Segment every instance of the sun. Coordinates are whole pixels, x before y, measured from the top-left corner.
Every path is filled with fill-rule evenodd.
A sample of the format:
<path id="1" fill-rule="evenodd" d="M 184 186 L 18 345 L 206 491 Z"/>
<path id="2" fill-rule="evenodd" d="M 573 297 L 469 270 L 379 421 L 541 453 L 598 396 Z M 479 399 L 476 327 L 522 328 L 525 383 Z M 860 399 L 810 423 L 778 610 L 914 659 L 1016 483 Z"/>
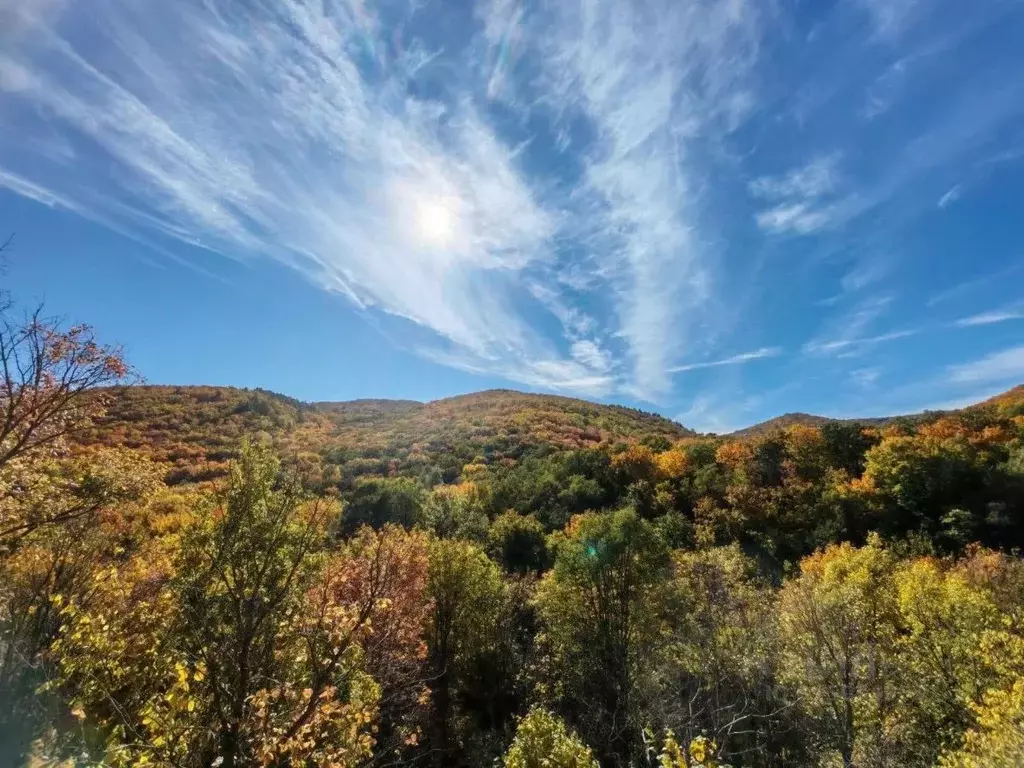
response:
<path id="1" fill-rule="evenodd" d="M 456 232 L 457 216 L 452 201 L 444 199 L 431 199 L 420 202 L 417 206 L 415 213 L 415 225 L 416 231 L 421 240 L 430 245 L 439 246 L 449 245 L 453 240 Z"/>

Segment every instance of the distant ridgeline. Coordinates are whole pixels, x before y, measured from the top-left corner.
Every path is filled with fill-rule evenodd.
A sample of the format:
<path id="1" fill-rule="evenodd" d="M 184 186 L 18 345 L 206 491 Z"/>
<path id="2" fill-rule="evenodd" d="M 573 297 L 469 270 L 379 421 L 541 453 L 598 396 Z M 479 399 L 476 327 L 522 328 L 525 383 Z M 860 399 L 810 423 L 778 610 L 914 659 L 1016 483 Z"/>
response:
<path id="1" fill-rule="evenodd" d="M 924 533 L 952 547 L 963 538 L 1016 544 L 1016 485 L 1002 476 L 1021 461 L 1018 432 L 1024 415 L 1024 386 L 961 411 L 842 422 L 804 414 L 789 414 L 724 437 L 702 436 L 657 414 L 563 397 L 494 390 L 429 402 L 374 399 L 309 404 L 264 390 L 206 387 L 137 386 L 107 390 L 106 414 L 78 438 L 82 444 L 126 445 L 160 462 L 168 485 L 208 482 L 224 475 L 244 436 L 267 442 L 312 490 L 340 495 L 347 503 L 349 521 L 403 521 L 424 493 L 440 485 L 473 487 L 486 514 L 493 517 L 508 509 L 536 516 L 549 531 L 562 527 L 575 513 L 630 504 L 651 518 L 680 514 L 673 534 L 682 542 L 711 534 L 716 541 L 738 541 L 776 564 L 806 554 L 822 543 L 840 539 L 862 540 L 869 530 Z"/>
<path id="2" fill-rule="evenodd" d="M 597 404 L 574 398 L 493 390 L 424 403 L 402 400 L 368 399 L 343 402 L 305 403 L 270 391 L 200 386 L 136 386 L 111 390 L 105 416 L 79 440 L 144 449 L 158 460 L 172 465 L 169 483 L 200 481 L 223 475 L 243 435 L 261 434 L 269 438 L 284 457 L 315 456 L 329 466 L 345 468 L 344 476 L 415 474 L 437 468 L 447 483 L 457 478 L 465 464 L 497 464 L 529 455 L 569 449 L 605 447 L 640 441 L 659 448 L 696 433 L 659 415 L 621 406 Z"/>

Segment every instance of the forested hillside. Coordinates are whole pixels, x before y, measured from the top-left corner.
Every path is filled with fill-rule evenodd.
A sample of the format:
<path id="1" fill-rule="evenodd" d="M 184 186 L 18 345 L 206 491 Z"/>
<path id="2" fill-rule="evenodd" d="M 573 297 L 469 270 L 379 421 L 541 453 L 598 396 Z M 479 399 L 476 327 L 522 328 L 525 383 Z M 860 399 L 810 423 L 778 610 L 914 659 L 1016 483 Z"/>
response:
<path id="1" fill-rule="evenodd" d="M 925 420 L 936 417 L 936 414 L 918 414 L 913 416 L 895 417 L 879 417 L 855 419 L 834 419 L 822 416 L 804 413 L 788 413 L 731 433 L 731 437 L 751 437 L 768 434 L 795 426 L 820 427 L 831 422 L 845 422 L 878 427 L 883 426 L 897 418 L 905 420 Z"/>
<path id="2" fill-rule="evenodd" d="M 225 475 L 229 458 L 238 450 L 240 436 L 257 434 L 271 441 L 278 453 L 289 458 L 319 464 L 329 476 L 353 478 L 364 475 L 440 475 L 448 483 L 458 476 L 467 463 L 495 464 L 516 460 L 531 452 L 611 446 L 639 440 L 658 447 L 695 433 L 658 415 L 628 408 L 563 397 L 494 390 L 429 402 L 374 400 L 307 404 L 270 391 L 214 387 L 133 386 L 95 393 L 105 402 L 104 414 L 77 441 L 139 448 L 156 460 L 171 465 L 168 483 L 193 482 Z"/>
<path id="3" fill-rule="evenodd" d="M 128 364 L 83 327 L 66 329 L 37 320 L 5 323 L 0 348 L 8 373 L 0 404 L 0 763 L 13 765 L 216 766 L 503 766 L 515 768 L 931 766 L 1008 768 L 1024 764 L 1024 459 L 1024 388 L 966 410 L 870 425 L 829 421 L 780 425 L 745 436 L 703 437 L 653 414 L 566 398 L 494 390 L 430 403 L 379 400 L 308 404 L 257 389 L 132 386 Z"/>

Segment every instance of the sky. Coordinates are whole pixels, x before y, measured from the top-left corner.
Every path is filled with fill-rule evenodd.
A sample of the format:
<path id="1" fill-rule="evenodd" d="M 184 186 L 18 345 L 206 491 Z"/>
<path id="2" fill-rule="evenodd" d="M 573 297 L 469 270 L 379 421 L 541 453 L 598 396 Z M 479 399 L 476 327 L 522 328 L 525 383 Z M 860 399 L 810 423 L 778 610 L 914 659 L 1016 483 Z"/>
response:
<path id="1" fill-rule="evenodd" d="M 560 393 L 654 410 L 703 431 L 725 432 L 792 410 L 847 418 L 960 406 L 1024 382 L 1024 4 L 1021 0 L 693 0 L 407 1 L 333 0 L 0 0 L 0 232 L 15 234 L 2 279 L 5 288 L 124 346 L 130 361 L 150 383 L 261 386 L 307 400 L 395 397 L 425 400 L 497 386 Z"/>

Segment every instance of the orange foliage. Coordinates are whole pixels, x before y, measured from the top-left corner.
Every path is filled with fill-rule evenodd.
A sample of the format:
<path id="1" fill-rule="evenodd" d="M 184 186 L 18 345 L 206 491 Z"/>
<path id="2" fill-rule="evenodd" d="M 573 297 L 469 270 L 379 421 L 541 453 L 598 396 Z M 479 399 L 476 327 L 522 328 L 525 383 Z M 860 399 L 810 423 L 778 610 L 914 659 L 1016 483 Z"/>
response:
<path id="1" fill-rule="evenodd" d="M 645 445 L 634 444 L 612 458 L 612 467 L 633 481 L 645 480 L 654 477 L 657 466 L 657 462 L 653 451 Z"/>
<path id="2" fill-rule="evenodd" d="M 919 427 L 917 431 L 918 436 L 927 439 L 942 440 L 964 436 L 967 431 L 963 423 L 956 419 L 950 418 L 941 418 L 929 424 L 924 424 Z"/>
<path id="3" fill-rule="evenodd" d="M 429 536 L 421 531 L 408 531 L 397 525 L 387 525 L 378 532 L 366 526 L 349 542 L 344 550 L 330 560 L 317 587 L 310 594 L 314 605 L 323 600 L 336 604 L 357 606 L 360 622 L 358 638 L 364 648 L 375 679 L 382 684 L 393 683 L 414 664 L 425 658 L 426 649 L 421 634 L 424 619 L 430 608 L 425 592 L 428 569 Z"/>
<path id="4" fill-rule="evenodd" d="M 105 399 L 92 394 L 96 388 L 121 382 L 132 373 L 120 349 L 99 345 L 89 326 L 79 324 L 63 331 L 56 323 L 43 319 L 38 311 L 28 318 L 14 319 L 6 306 L 0 305 L 0 363 L 5 375 L 0 378 L 0 467 L 19 457 L 59 449 L 65 439 L 81 432 L 103 409 Z"/>
<path id="5" fill-rule="evenodd" d="M 730 441 L 719 446 L 716 452 L 716 461 L 730 469 L 735 470 L 741 468 L 748 462 L 754 459 L 754 450 L 750 443 L 746 441 Z"/>

